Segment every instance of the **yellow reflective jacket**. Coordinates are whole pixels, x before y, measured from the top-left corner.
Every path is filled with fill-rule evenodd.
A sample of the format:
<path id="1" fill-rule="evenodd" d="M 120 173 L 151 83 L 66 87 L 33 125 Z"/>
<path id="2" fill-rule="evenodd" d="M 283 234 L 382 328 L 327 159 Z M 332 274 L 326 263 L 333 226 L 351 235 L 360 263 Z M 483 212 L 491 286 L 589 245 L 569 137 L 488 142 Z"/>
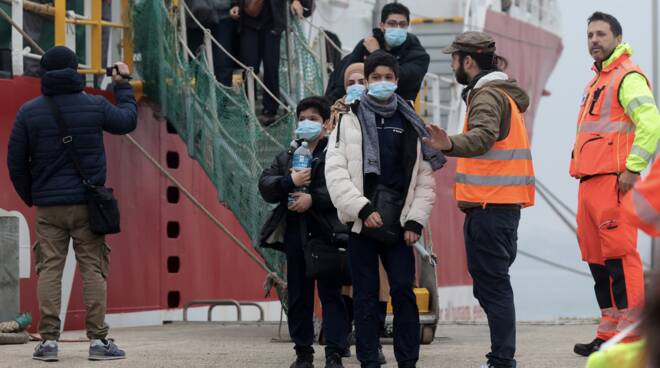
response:
<path id="1" fill-rule="evenodd" d="M 605 351 L 601 351 L 591 354 L 587 362 L 586 368 L 646 368 L 645 345 L 645 340 L 641 340 L 633 343 L 623 343 L 615 345 Z"/>
<path id="2" fill-rule="evenodd" d="M 623 79 L 619 93 L 619 102 L 636 126 L 634 142 L 630 153 L 626 161 L 626 168 L 631 171 L 636 172 L 641 172 L 646 168 L 655 154 L 657 145 L 660 138 L 660 116 L 647 80 L 644 75 L 637 73 L 631 73 Z M 628 43 L 619 44 L 610 57 L 603 62 L 603 68 L 618 59 L 621 55 L 626 54 L 632 55 L 633 51 Z"/>

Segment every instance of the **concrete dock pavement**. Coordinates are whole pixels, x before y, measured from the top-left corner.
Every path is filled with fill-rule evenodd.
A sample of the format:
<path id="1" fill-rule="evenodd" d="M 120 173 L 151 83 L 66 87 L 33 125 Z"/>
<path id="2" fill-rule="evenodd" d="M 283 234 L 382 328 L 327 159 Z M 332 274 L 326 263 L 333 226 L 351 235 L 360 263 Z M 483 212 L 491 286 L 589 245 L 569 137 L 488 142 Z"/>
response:
<path id="1" fill-rule="evenodd" d="M 211 323 L 176 323 L 160 326 L 112 329 L 110 337 L 127 353 L 127 359 L 110 362 L 91 362 L 87 360 L 88 342 L 60 342 L 60 362 L 48 363 L 32 360 L 31 355 L 36 342 L 20 345 L 10 345 L 0 346 L 0 368 L 61 367 L 71 368 L 86 367 L 118 367 L 162 368 L 177 367 L 187 368 L 204 367 L 243 368 L 260 367 L 287 368 L 294 359 L 293 344 L 271 341 L 278 336 L 278 324 L 246 325 Z M 593 322 L 572 322 L 551 324 L 521 323 L 518 327 L 518 366 L 522 368 L 583 368 L 586 362 L 585 358 L 575 355 L 572 351 L 573 343 L 592 340 L 596 326 Z M 442 324 L 438 326 L 436 339 L 431 345 L 422 345 L 418 367 L 477 368 L 486 361 L 484 357 L 490 345 L 487 324 Z M 384 350 L 388 363 L 385 367 L 396 367 L 392 345 L 385 344 Z M 323 347 L 315 346 L 315 364 L 316 368 L 324 366 Z M 84 330 L 63 333 L 62 339 L 85 339 Z M 356 368 L 360 365 L 355 357 L 355 348 L 352 347 L 353 356 L 344 360 L 344 367 Z M 281 330 L 286 334 L 286 326 Z"/>

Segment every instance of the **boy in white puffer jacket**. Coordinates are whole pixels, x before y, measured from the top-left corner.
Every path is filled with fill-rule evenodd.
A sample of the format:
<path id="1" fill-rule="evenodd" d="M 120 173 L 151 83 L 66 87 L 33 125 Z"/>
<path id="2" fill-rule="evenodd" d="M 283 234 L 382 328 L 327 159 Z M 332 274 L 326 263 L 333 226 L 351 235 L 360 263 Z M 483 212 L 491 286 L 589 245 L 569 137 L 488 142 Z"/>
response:
<path id="1" fill-rule="evenodd" d="M 395 58 L 385 52 L 375 52 L 365 61 L 365 73 L 368 81 L 367 90 L 358 103 L 351 105 L 351 111 L 342 116 L 328 143 L 325 172 L 328 191 L 341 221 L 352 225 L 349 240 L 349 262 L 352 274 L 354 293 L 357 356 L 363 367 L 379 367 L 378 356 L 379 323 L 377 314 L 378 292 L 378 256 L 380 255 L 388 275 L 394 309 L 394 351 L 399 367 L 414 367 L 419 357 L 419 315 L 413 290 L 415 279 L 415 262 L 412 245 L 418 241 L 431 213 L 435 198 L 435 182 L 431 172 L 444 164 L 444 156 L 439 152 L 422 148 L 420 137 L 425 135 L 424 125 L 409 104 L 394 93 L 398 79 L 398 65 Z M 385 209 L 371 201 L 379 191 L 401 196 L 399 205 Z M 385 231 L 397 234 L 394 241 L 385 240 L 380 236 Z M 363 234 L 368 228 L 371 235 Z"/>

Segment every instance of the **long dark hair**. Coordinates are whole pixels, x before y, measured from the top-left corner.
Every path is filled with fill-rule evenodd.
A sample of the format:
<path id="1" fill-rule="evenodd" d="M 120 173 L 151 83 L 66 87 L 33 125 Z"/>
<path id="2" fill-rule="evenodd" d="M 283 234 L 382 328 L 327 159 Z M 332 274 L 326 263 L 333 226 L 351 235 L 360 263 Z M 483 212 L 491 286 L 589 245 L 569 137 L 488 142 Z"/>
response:
<path id="1" fill-rule="evenodd" d="M 469 56 L 475 61 L 479 68 L 483 71 L 502 71 L 506 69 L 509 64 L 507 59 L 495 53 L 474 53 L 460 52 L 459 54 L 461 66 L 465 57 Z"/>

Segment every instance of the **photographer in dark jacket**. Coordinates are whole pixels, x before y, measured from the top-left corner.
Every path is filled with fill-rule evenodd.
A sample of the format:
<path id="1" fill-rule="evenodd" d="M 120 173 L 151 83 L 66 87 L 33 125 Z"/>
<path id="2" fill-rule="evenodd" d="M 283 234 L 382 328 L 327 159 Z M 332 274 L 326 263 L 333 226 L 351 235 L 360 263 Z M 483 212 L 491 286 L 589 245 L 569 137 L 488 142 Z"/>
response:
<path id="1" fill-rule="evenodd" d="M 263 61 L 263 80 L 265 85 L 275 96 L 279 98 L 279 73 L 280 51 L 280 40 L 282 32 L 286 29 L 286 13 L 290 5 L 291 11 L 299 18 L 311 16 L 314 4 L 313 0 L 264 0 L 261 9 L 257 9 L 259 14 L 248 14 L 249 9 L 253 8 L 251 0 L 232 0 L 232 7 L 229 15 L 234 19 L 239 20 L 240 44 L 240 60 L 258 72 Z M 263 109 L 258 119 L 263 125 L 268 125 L 275 121 L 278 110 L 278 103 L 264 89 L 263 94 Z"/>
<path id="2" fill-rule="evenodd" d="M 292 148 L 279 154 L 274 160 L 271 166 L 263 171 L 259 181 L 259 191 L 266 202 L 278 204 L 262 230 L 260 246 L 277 249 L 286 253 L 287 263 L 288 305 L 288 323 L 290 335 L 295 345 L 297 359 L 290 368 L 313 368 L 313 350 L 312 346 L 314 337 L 313 317 L 314 303 L 314 280 L 307 277 L 303 249 L 309 240 L 319 238 L 329 244 L 340 242 L 341 237 L 347 239 L 347 228 L 339 222 L 336 210 L 332 204 L 325 182 L 325 152 L 328 140 L 323 133 L 322 124 L 330 118 L 330 105 L 323 97 L 313 96 L 302 100 L 297 107 L 297 115 L 299 122 L 296 132 L 301 139 L 292 143 Z M 317 284 L 322 307 L 323 328 L 327 344 L 325 350 L 326 368 L 342 368 L 341 354 L 347 347 L 348 324 L 344 301 L 341 295 L 342 280 L 331 280 L 319 279 Z M 301 143 L 302 139 L 308 142 L 308 147 L 313 156 L 311 170 L 291 171 L 291 159 L 296 147 Z M 288 197 L 296 187 L 308 186 L 309 193 L 297 192 L 293 194 L 295 201 L 289 205 Z"/>
<path id="3" fill-rule="evenodd" d="M 108 273 L 110 249 L 105 242 L 105 237 L 91 232 L 86 204 L 86 187 L 65 149 L 65 143 L 71 144 L 90 185 L 103 186 L 106 180 L 106 158 L 103 141 L 103 131 L 115 134 L 126 134 L 135 129 L 137 122 L 137 110 L 132 88 L 128 82 L 129 70 L 124 63 L 116 63 L 113 72 L 114 90 L 117 106 L 112 105 L 105 97 L 84 94 L 84 77 L 77 72 L 77 54 L 63 46 L 56 46 L 45 53 L 41 60 L 41 96 L 26 102 L 18 111 L 9 142 L 7 161 L 10 177 L 16 191 L 28 206 L 36 205 L 36 227 L 37 241 L 34 246 L 36 272 L 38 277 L 37 294 L 41 318 L 38 329 L 43 340 L 36 348 L 32 358 L 47 361 L 58 361 L 57 341 L 60 335 L 61 279 L 71 237 L 83 282 L 83 298 L 85 302 L 87 335 L 90 340 L 89 360 L 107 360 L 124 358 L 125 353 L 106 337 L 109 329 L 105 321 L 106 305 L 106 278 Z M 63 138 L 47 99 L 57 104 L 70 135 Z"/>
<path id="4" fill-rule="evenodd" d="M 334 102 L 346 94 L 344 86 L 344 75 L 346 67 L 354 63 L 363 63 L 367 57 L 377 50 L 382 50 L 388 52 L 396 58 L 399 66 L 399 81 L 397 94 L 409 101 L 415 100 L 428 69 L 430 61 L 430 57 L 415 35 L 410 34 L 407 30 L 410 24 L 410 13 L 407 7 L 399 3 L 389 3 L 382 8 L 380 27 L 373 29 L 373 35 L 365 38 L 357 44 L 353 51 L 342 60 L 338 69 L 337 67 L 330 77 L 326 91 L 325 96 Z"/>

